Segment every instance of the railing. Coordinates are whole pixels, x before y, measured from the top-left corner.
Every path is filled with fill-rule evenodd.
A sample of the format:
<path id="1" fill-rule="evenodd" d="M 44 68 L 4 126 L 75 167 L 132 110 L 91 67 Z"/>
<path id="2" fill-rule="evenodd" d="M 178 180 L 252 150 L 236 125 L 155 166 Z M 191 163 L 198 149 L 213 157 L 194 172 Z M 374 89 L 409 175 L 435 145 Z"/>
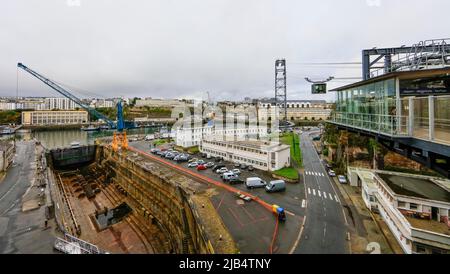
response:
<path id="1" fill-rule="evenodd" d="M 436 39 L 432 40 L 422 41 L 412 46 L 410 52 L 405 54 L 399 54 L 392 57 L 392 65 L 388 68 L 390 72 L 395 71 L 411 71 L 425 69 L 440 68 L 450 66 L 450 39 Z M 371 74 L 371 78 L 380 76 L 386 73 L 385 69 L 372 70 Z M 431 51 L 426 48 L 431 47 Z"/>
<path id="2" fill-rule="evenodd" d="M 408 116 L 381 115 L 357 113 L 336 112 L 332 114 L 330 121 L 339 124 L 353 127 L 369 131 L 392 136 L 408 136 L 409 129 Z"/>

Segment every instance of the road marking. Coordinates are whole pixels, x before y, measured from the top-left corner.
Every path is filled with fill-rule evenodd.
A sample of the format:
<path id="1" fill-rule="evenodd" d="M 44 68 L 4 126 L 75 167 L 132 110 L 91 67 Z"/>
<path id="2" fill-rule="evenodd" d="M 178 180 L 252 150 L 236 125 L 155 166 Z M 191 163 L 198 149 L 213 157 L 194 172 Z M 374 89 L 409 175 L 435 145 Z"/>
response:
<path id="1" fill-rule="evenodd" d="M 315 189 L 313 189 L 313 190 L 313 194 L 315 197 L 316 193 Z"/>
<path id="2" fill-rule="evenodd" d="M 340 203 L 340 201 L 336 195 L 334 196 L 336 201 L 339 203 Z"/>
<path id="3" fill-rule="evenodd" d="M 319 197 L 322 197 L 321 192 L 319 190 L 318 193 Z"/>
<path id="4" fill-rule="evenodd" d="M 331 193 L 327 193 L 329 194 L 329 197 L 332 201 L 333 199 L 332 194 Z"/>
<path id="5" fill-rule="evenodd" d="M 312 189 L 308 188 L 308 194 L 311 194 L 311 190 Z"/>
<path id="6" fill-rule="evenodd" d="M 306 206 L 306 200 L 303 199 L 302 202 L 302 208 L 305 208 Z"/>

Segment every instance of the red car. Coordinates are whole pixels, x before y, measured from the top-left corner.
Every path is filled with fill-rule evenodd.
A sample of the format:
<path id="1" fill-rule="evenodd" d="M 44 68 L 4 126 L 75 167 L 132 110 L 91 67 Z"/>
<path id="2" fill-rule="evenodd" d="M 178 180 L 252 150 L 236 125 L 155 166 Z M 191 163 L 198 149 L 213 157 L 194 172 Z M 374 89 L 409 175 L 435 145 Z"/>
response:
<path id="1" fill-rule="evenodd" d="M 204 165 L 198 165 L 197 168 L 198 171 L 207 170 L 207 167 Z"/>

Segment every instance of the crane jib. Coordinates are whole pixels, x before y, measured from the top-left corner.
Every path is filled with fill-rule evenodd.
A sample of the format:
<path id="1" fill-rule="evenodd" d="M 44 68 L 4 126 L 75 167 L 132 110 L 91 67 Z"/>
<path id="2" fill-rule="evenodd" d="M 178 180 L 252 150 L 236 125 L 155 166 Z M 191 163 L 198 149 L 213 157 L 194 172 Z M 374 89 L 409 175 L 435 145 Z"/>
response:
<path id="1" fill-rule="evenodd" d="M 83 104 L 81 100 L 51 80 L 36 72 L 27 67 L 21 63 L 18 63 L 17 66 L 35 77 L 54 90 L 65 97 L 71 100 L 92 115 L 99 119 L 101 119 L 107 123 L 111 128 L 116 128 L 115 122 L 114 122 L 93 108 L 90 107 Z M 119 126 L 123 129 L 124 125 L 123 118 L 122 116 L 120 120 L 119 118 L 118 120 L 120 124 Z"/>

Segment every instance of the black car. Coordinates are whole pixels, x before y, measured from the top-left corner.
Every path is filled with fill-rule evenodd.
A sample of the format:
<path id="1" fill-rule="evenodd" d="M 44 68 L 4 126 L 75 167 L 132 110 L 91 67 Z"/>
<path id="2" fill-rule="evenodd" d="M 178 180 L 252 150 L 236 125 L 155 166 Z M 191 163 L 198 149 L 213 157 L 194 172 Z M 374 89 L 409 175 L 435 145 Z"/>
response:
<path id="1" fill-rule="evenodd" d="M 215 160 L 215 162 L 220 162 L 224 159 L 221 157 L 216 157 Z"/>
<path id="2" fill-rule="evenodd" d="M 207 156 L 207 154 L 206 153 L 202 153 L 199 155 L 203 158 L 206 158 Z"/>
<path id="3" fill-rule="evenodd" d="M 212 169 L 214 172 L 219 169 L 227 166 L 223 165 L 216 165 L 216 167 L 215 165 L 213 169 Z"/>
<path id="4" fill-rule="evenodd" d="M 156 154 L 159 152 L 160 152 L 160 150 L 156 148 L 152 148 L 150 151 L 151 153 Z"/>
<path id="5" fill-rule="evenodd" d="M 244 181 L 238 178 L 233 178 L 229 180 L 228 179 L 228 183 L 231 185 L 242 184 L 244 183 Z"/>

